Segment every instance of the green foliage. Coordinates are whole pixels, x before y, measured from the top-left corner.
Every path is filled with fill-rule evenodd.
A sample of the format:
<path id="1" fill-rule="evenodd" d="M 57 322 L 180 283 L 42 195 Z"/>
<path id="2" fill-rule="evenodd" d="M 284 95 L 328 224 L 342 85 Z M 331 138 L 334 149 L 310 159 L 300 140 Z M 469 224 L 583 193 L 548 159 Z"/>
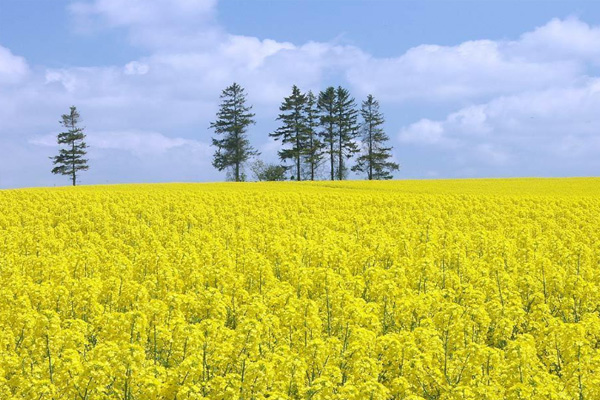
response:
<path id="1" fill-rule="evenodd" d="M 330 168 L 330 179 L 335 181 L 335 164 L 336 156 L 338 151 L 336 147 L 336 92 L 334 87 L 329 87 L 321 92 L 320 91 L 317 105 L 320 115 L 320 124 L 322 129 L 319 133 L 325 148 L 324 152 L 329 160 Z"/>
<path id="2" fill-rule="evenodd" d="M 277 119 L 283 123 L 277 130 L 269 135 L 276 140 L 280 140 L 284 146 L 291 146 L 278 151 L 279 156 L 282 161 L 289 160 L 293 160 L 296 170 L 295 179 L 300 181 L 302 176 L 301 171 L 301 161 L 304 154 L 308 138 L 308 123 L 306 115 L 307 99 L 306 95 L 302 94 L 298 87 L 295 84 L 292 89 L 292 94 L 285 98 L 279 109 L 281 112 Z"/>
<path id="3" fill-rule="evenodd" d="M 361 114 L 363 121 L 361 128 L 363 147 L 362 154 L 358 157 L 356 165 L 352 169 L 353 171 L 366 172 L 368 180 L 392 179 L 391 172 L 399 169 L 399 164 L 390 161 L 392 147 L 386 147 L 385 145 L 389 138 L 382 127 L 385 121 L 383 115 L 379 109 L 379 103 L 372 95 L 368 95 L 367 100 L 362 102 Z"/>
<path id="4" fill-rule="evenodd" d="M 337 176 L 339 180 L 343 180 L 347 173 L 344 161 L 344 159 L 352 157 L 359 150 L 355 140 L 358 133 L 358 127 L 357 120 L 358 112 L 356 108 L 355 100 L 350 95 L 348 90 L 338 86 L 336 93 L 335 112 L 336 116 L 335 120 L 337 129 L 338 161 Z"/>
<path id="5" fill-rule="evenodd" d="M 287 168 L 283 166 L 274 164 L 267 164 L 261 160 L 257 160 L 250 167 L 254 175 L 256 180 L 261 181 L 282 181 L 286 180 L 286 172 Z"/>
<path id="6" fill-rule="evenodd" d="M 347 89 L 340 86 L 336 88 L 331 86 L 320 92 L 318 98 L 310 91 L 305 94 L 294 84 L 291 95 L 285 97 L 279 108 L 280 112 L 277 119 L 282 124 L 273 132 L 268 135 L 281 143 L 283 148 L 277 152 L 282 161 L 292 161 L 294 171 L 292 175 L 294 180 L 310 179 L 314 180 L 324 159 L 329 159 L 329 176 L 331 180 L 344 180 L 349 172 L 345 162 L 360 152 L 357 139 L 361 135 L 363 149 L 351 171 L 366 173 L 368 180 L 392 179 L 392 172 L 399 169 L 399 164 L 390 161 L 392 147 L 385 147 L 389 139 L 382 127 L 384 119 L 379 109 L 379 104 L 371 95 L 363 102 L 360 113 L 364 122 L 359 125 L 357 104 Z M 235 83 L 223 91 L 221 107 L 217 115 L 217 121 L 209 125 L 218 134 L 225 135 L 220 139 L 213 138 L 213 146 L 218 147 L 212 163 L 218 170 L 228 169 L 228 180 L 244 181 L 243 164 L 258 153 L 251 147 L 246 135 L 247 127 L 255 122 L 250 106 L 246 106 L 244 89 Z M 273 166 L 273 170 L 282 175 L 290 167 Z"/>
<path id="7" fill-rule="evenodd" d="M 318 131 L 320 119 L 317 104 L 317 99 L 313 93 L 309 91 L 306 96 L 306 105 L 305 109 L 306 117 L 306 142 L 304 154 L 305 161 L 307 168 L 307 175 L 310 180 L 315 180 L 316 172 L 323 159 L 323 143 L 320 141 Z"/>
<path id="8" fill-rule="evenodd" d="M 260 154 L 251 146 L 247 136 L 247 130 L 250 125 L 255 123 L 254 118 L 255 114 L 251 112 L 252 106 L 247 106 L 245 90 L 238 83 L 234 83 L 225 89 L 224 89 L 220 97 L 222 101 L 216 116 L 216 121 L 211 123 L 210 128 L 221 138 L 212 138 L 212 145 L 217 148 L 213 160 L 213 166 L 220 171 L 227 169 L 231 169 L 232 180 L 238 181 L 243 181 L 243 166 L 249 159 Z"/>
<path id="9" fill-rule="evenodd" d="M 59 154 L 51 158 L 55 167 L 50 171 L 54 174 L 66 175 L 71 177 L 72 185 L 76 185 L 78 172 L 88 170 L 88 161 L 85 157 L 87 153 L 86 148 L 84 128 L 79 127 L 80 115 L 75 106 L 71 106 L 69 114 L 62 114 L 60 124 L 67 129 L 67 131 L 59 133 L 57 137 L 58 144 L 63 147 L 59 149 Z"/>
<path id="10" fill-rule="evenodd" d="M 320 123 L 322 128 L 320 135 L 324 145 L 324 151 L 329 160 L 330 168 L 330 180 L 343 180 L 347 174 L 347 170 L 345 164 L 345 160 L 351 157 L 359 150 L 355 140 L 358 130 L 357 118 L 358 112 L 355 105 L 355 101 L 350 95 L 348 91 L 340 86 L 337 89 L 333 87 L 329 87 L 324 91 L 320 92 L 318 103 L 318 109 L 320 113 Z"/>

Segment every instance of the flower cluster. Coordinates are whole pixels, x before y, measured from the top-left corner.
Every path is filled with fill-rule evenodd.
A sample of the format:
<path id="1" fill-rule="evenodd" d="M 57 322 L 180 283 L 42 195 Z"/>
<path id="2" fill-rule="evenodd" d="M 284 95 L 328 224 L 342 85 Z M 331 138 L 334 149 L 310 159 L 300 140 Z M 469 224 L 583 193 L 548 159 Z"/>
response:
<path id="1" fill-rule="evenodd" d="M 600 179 L 567 179 L 563 180 L 513 180 L 131 185 L 1 191 L 0 201 L 0 398 L 9 399 L 424 399 L 599 399 L 600 387 Z"/>

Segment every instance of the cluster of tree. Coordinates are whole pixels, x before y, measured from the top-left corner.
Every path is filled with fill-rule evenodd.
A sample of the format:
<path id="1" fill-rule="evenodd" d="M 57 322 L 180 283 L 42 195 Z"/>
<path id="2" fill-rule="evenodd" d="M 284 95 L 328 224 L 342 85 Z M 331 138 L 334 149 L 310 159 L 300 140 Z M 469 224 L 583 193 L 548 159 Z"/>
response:
<path id="1" fill-rule="evenodd" d="M 315 96 L 311 91 L 304 93 L 294 84 L 291 94 L 282 101 L 278 118 L 280 126 L 268 135 L 283 144 L 278 154 L 284 164 L 290 161 L 291 165 L 281 166 L 260 164 L 252 168 L 258 180 L 281 180 L 286 170 L 291 170 L 291 180 L 316 180 L 319 167 L 328 163 L 330 180 L 344 180 L 348 173 L 347 160 L 357 155 L 355 166 L 350 167 L 352 171 L 364 173 L 368 179 L 391 179 L 393 171 L 399 170 L 398 164 L 391 161 L 391 147 L 386 146 L 389 138 L 383 129 L 384 118 L 374 97 L 369 94 L 359 111 L 348 90 L 342 87 L 329 87 Z M 221 93 L 221 104 L 215 120 L 210 126 L 219 137 L 211 140 L 216 149 L 212 165 L 220 171 L 227 170 L 232 181 L 244 180 L 243 165 L 260 154 L 251 146 L 247 136 L 248 127 L 255 123 L 252 106 L 247 105 L 245 90 L 235 82 Z M 270 174 L 262 173 L 268 167 Z M 359 123 L 359 113 L 362 119 Z"/>
<path id="2" fill-rule="evenodd" d="M 382 127 L 384 118 L 374 97 L 370 94 L 359 109 L 348 90 L 342 87 L 329 87 L 315 96 L 311 91 L 304 93 L 294 84 L 291 95 L 283 99 L 277 119 L 281 125 L 269 136 L 282 143 L 282 148 L 278 153 L 280 160 L 291 165 L 266 164 L 258 159 L 251 168 L 257 180 L 285 180 L 287 172 L 291 170 L 291 180 L 316 180 L 320 166 L 328 165 L 330 180 L 342 180 L 347 177 L 348 171 L 347 161 L 356 155 L 356 164 L 349 169 L 356 172 L 364 173 L 369 180 L 392 178 L 392 172 L 399 169 L 398 164 L 391 161 L 391 148 L 386 145 L 389 139 Z M 212 139 L 212 144 L 216 149 L 212 165 L 220 171 L 227 170 L 228 180 L 245 181 L 244 164 L 261 154 L 250 144 L 247 133 L 249 126 L 255 123 L 252 106 L 248 105 L 244 88 L 234 83 L 221 92 L 221 103 L 214 122 L 209 125 L 217 137 Z M 76 186 L 78 173 L 89 169 L 88 164 L 84 129 L 80 125 L 80 115 L 75 106 L 71 106 L 68 114 L 62 115 L 61 124 L 67 130 L 58 134 L 59 154 L 51 158 L 54 165 L 51 173 L 70 176 L 72 185 Z"/>

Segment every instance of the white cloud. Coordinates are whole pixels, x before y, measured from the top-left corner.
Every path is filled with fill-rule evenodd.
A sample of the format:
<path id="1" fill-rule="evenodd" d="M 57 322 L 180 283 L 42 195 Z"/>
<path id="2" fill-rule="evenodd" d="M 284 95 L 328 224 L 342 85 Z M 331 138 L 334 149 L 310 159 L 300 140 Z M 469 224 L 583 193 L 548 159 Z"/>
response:
<path id="1" fill-rule="evenodd" d="M 511 155 L 507 153 L 504 149 L 494 144 L 490 143 L 482 143 L 474 146 L 475 154 L 479 158 L 482 163 L 498 166 L 503 166 L 507 164 L 511 159 Z"/>
<path id="2" fill-rule="evenodd" d="M 427 119 L 422 119 L 404 128 L 403 128 L 399 135 L 400 142 L 408 143 L 434 145 L 441 145 L 450 146 L 454 143 L 444 136 L 444 126 L 442 122 L 438 121 L 434 121 Z"/>
<path id="3" fill-rule="evenodd" d="M 463 134 L 469 134 L 479 136 L 490 132 L 491 128 L 487 122 L 488 117 L 483 106 L 472 106 L 460 110 L 457 112 L 451 114 L 448 118 L 449 122 L 455 126 L 459 126 Z"/>
<path id="4" fill-rule="evenodd" d="M 472 166 L 481 165 L 506 165 L 511 163 L 517 166 L 536 166 L 541 167 L 555 163 L 560 160 L 562 165 L 579 164 L 584 160 L 588 160 L 600 151 L 600 139 L 598 135 L 600 128 L 600 79 L 590 79 L 583 84 L 576 86 L 521 93 L 497 98 L 487 103 L 466 107 L 450 114 L 445 119 L 439 120 L 423 119 L 400 130 L 398 137 L 400 142 L 424 146 L 432 146 L 453 151 L 458 156 L 454 159 Z"/>
<path id="5" fill-rule="evenodd" d="M 141 157 L 158 155 L 179 147 L 186 147 L 207 156 L 211 154 L 209 145 L 201 141 L 186 139 L 178 137 L 169 137 L 157 132 L 137 131 L 108 131 L 106 132 L 91 132 L 87 133 L 86 143 L 93 149 L 126 151 Z M 35 136 L 28 140 L 29 143 L 40 146 L 53 147 L 57 147 L 56 140 L 56 132 L 51 134 L 39 135 Z"/>
<path id="6" fill-rule="evenodd" d="M 135 155 L 142 156 L 160 154 L 175 148 L 182 147 L 186 147 L 207 155 L 211 153 L 208 145 L 202 142 L 178 137 L 169 137 L 157 132 L 148 132 L 130 131 L 116 132 L 107 132 L 93 133 L 89 135 L 89 144 L 94 147 L 106 150 L 116 150 L 129 151 Z"/>
<path id="7" fill-rule="evenodd" d="M 356 47 L 312 42 L 299 46 L 274 40 L 228 34 L 215 23 L 216 0 L 96 0 L 89 2 L 77 2 L 70 9 L 79 20 L 91 18 L 99 24 L 126 27 L 134 42 L 151 46 L 155 51 L 141 71 L 146 71 L 154 62 L 163 68 L 198 76 L 206 83 L 221 84 L 233 80 L 246 81 L 248 87 L 252 89 L 252 82 L 258 82 L 260 96 L 268 101 L 281 94 L 282 88 L 298 83 L 317 88 L 321 78 L 332 71 L 345 76 L 359 97 L 371 92 L 386 101 L 457 101 L 482 100 L 529 90 L 538 90 L 575 84 L 586 71 L 586 62 L 600 59 L 600 28 L 592 27 L 574 17 L 563 20 L 555 19 L 513 41 L 472 40 L 453 46 L 419 45 L 396 57 L 376 58 Z M 128 64 L 127 72 L 139 71 L 136 64 Z"/>
<path id="8" fill-rule="evenodd" d="M 143 75 L 147 74 L 150 68 L 147 64 L 136 61 L 132 61 L 132 62 L 127 63 L 124 68 L 124 73 L 127 75 Z"/>
<path id="9" fill-rule="evenodd" d="M 75 74 L 72 73 L 72 71 L 62 70 L 47 70 L 45 76 L 45 83 L 50 84 L 57 83 L 63 87 L 66 91 L 70 92 L 74 92 L 77 87 L 77 82 Z"/>
<path id="10" fill-rule="evenodd" d="M 196 82 L 201 82 L 203 86 L 222 86 L 233 80 L 242 81 L 251 91 L 256 85 L 256 99 L 269 102 L 281 96 L 293 83 L 318 88 L 323 77 L 332 73 L 344 75 L 358 97 L 371 92 L 385 101 L 438 101 L 447 102 L 481 100 L 528 90 L 542 90 L 548 87 L 571 85 L 577 82 L 584 73 L 589 59 L 600 55 L 598 44 L 599 29 L 591 27 L 577 19 L 553 20 L 514 41 L 473 40 L 453 46 L 424 45 L 417 46 L 396 57 L 376 58 L 356 47 L 314 42 L 298 45 L 267 39 L 228 34 L 219 27 L 214 18 L 217 2 L 205 0 L 148 1 L 96 0 L 90 3 L 77 3 L 71 8 L 78 18 L 91 18 L 109 26 L 124 26 L 133 38 L 143 36 L 144 45 L 150 45 L 155 52 L 143 62 L 136 60 L 126 66 L 127 73 L 142 73 L 155 68 L 162 68 L 164 77 L 167 72 L 188 74 Z M 567 45 L 572 39 L 575 44 L 574 49 Z"/>
<path id="11" fill-rule="evenodd" d="M 557 18 L 553 19 L 543 26 L 539 27 L 531 32 L 524 33 L 518 42 L 514 43 L 512 50 L 518 56 L 531 59 L 548 60 L 571 60 L 575 59 L 582 60 L 589 60 L 596 63 L 600 62 L 600 28 L 596 27 L 592 27 L 576 18 L 572 17 L 562 20 Z"/>
<path id="12" fill-rule="evenodd" d="M 95 0 L 93 1 L 78 1 L 70 5 L 70 10 L 75 19 L 79 29 L 86 31 L 93 27 L 97 29 L 117 27 L 123 27 L 128 29 L 132 43 L 152 48 L 166 48 L 170 49 L 192 47 L 212 42 L 213 37 L 220 35 L 220 30 L 214 23 L 216 0 Z"/>
<path id="13" fill-rule="evenodd" d="M 16 56 L 7 48 L 0 46 L 0 84 L 12 84 L 19 83 L 29 73 L 29 68 L 24 58 L 22 57 Z"/>
<path id="14" fill-rule="evenodd" d="M 486 40 L 466 42 L 456 46 L 423 45 L 411 49 L 399 57 L 386 59 L 369 58 L 366 62 L 351 65 L 347 71 L 348 80 L 362 93 L 372 92 L 380 97 L 389 101 L 407 101 L 416 99 L 431 101 L 462 101 L 529 90 L 543 89 L 549 86 L 566 85 L 576 82 L 584 69 L 580 59 L 541 60 L 518 56 L 513 51 L 515 43 L 497 42 Z"/>
<path id="15" fill-rule="evenodd" d="M 214 10 L 216 1 L 212 0 L 155 0 L 151 1 L 145 0 L 97 0 L 91 3 L 77 2 L 71 6 L 72 12 L 81 17 L 98 16 L 104 18 L 110 25 L 135 26 L 178 24 L 193 21 L 211 14 Z"/>
<path id="16" fill-rule="evenodd" d="M 39 146 L 52 147 L 57 147 L 57 134 L 46 134 L 44 135 L 39 135 L 32 137 L 28 139 L 28 143 Z"/>

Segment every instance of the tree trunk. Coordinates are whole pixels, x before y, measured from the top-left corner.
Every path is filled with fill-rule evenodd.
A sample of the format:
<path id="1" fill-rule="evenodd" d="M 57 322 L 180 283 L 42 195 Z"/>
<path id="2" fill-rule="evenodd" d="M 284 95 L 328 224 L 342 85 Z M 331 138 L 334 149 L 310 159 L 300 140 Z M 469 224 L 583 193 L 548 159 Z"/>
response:
<path id="1" fill-rule="evenodd" d="M 72 185 L 75 186 L 76 186 L 76 180 L 75 161 L 75 143 L 73 140 L 72 145 Z"/>
<path id="2" fill-rule="evenodd" d="M 235 153 L 236 157 L 235 164 L 235 182 L 240 182 L 240 163 L 241 165 L 240 158 L 240 151 L 239 136 L 237 130 L 235 134 L 236 139 L 235 143 L 236 143 Z"/>
<path id="3" fill-rule="evenodd" d="M 73 139 L 72 144 L 72 185 L 76 187 L 76 180 L 75 159 L 75 142 Z M 71 110 L 71 115 L 70 113 L 71 119 L 71 131 L 74 132 L 75 130 L 75 119 L 73 114 L 74 114 L 73 110 Z"/>
<path id="4" fill-rule="evenodd" d="M 233 95 L 234 109 L 234 116 L 235 142 L 235 153 L 236 157 L 235 164 L 235 182 L 240 182 L 240 148 L 238 128 L 238 94 L 235 90 Z"/>
<path id="5" fill-rule="evenodd" d="M 301 152 L 299 140 L 299 132 L 296 132 L 296 150 L 297 152 L 296 157 L 297 177 L 297 181 L 301 181 L 300 172 L 301 168 L 300 161 L 300 156 L 301 158 L 300 152 Z"/>
<path id="6" fill-rule="evenodd" d="M 339 140 L 339 152 L 338 156 L 339 161 L 338 168 L 338 179 L 341 180 L 343 179 L 343 158 L 342 139 L 342 135 L 340 131 Z"/>
<path id="7" fill-rule="evenodd" d="M 315 165 L 314 156 L 315 158 L 314 149 L 314 142 L 311 136 L 310 148 L 311 150 L 310 161 L 310 180 L 313 181 L 314 181 L 314 173 Z"/>
<path id="8" fill-rule="evenodd" d="M 372 126 L 370 121 L 369 126 L 369 159 L 368 157 L 369 163 L 369 168 L 368 179 L 371 180 L 373 179 L 373 147 L 372 130 Z"/>
<path id="9" fill-rule="evenodd" d="M 330 144 L 330 155 L 331 173 L 331 180 L 333 181 L 335 180 L 334 162 L 335 157 L 334 150 L 333 139 Z"/>

